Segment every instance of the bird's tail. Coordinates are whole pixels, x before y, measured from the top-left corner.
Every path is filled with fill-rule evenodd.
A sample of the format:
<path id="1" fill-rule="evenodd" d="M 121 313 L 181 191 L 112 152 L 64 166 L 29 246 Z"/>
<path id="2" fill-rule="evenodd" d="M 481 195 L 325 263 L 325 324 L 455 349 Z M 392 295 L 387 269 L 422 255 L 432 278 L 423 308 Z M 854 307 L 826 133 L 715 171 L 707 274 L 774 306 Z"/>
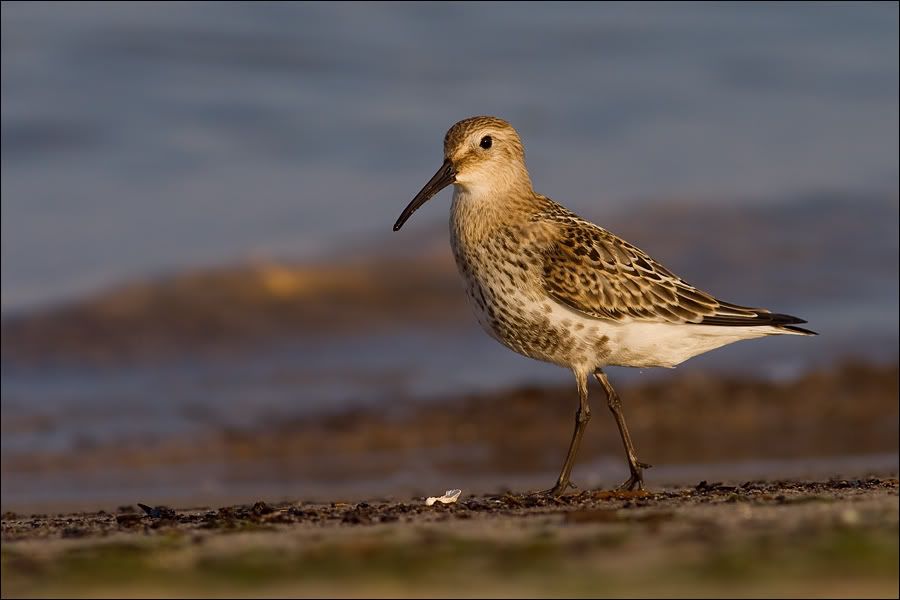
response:
<path id="1" fill-rule="evenodd" d="M 804 324 L 808 321 L 790 315 L 774 313 L 770 313 L 767 317 L 771 317 L 771 325 L 776 329 L 786 334 L 803 335 L 818 335 L 818 333 L 808 329 L 796 326 L 799 324 Z"/>
<path id="2" fill-rule="evenodd" d="M 762 327 L 771 328 L 771 334 L 818 335 L 816 332 L 796 326 L 808 322 L 800 318 L 785 314 L 768 312 L 768 310 L 751 308 L 720 302 L 720 309 L 716 314 L 702 318 L 701 324 L 728 327 Z"/>
<path id="3" fill-rule="evenodd" d="M 818 335 L 818 333 L 796 325 L 804 324 L 808 321 L 790 315 L 774 313 L 769 313 L 759 316 L 765 318 L 766 323 L 758 323 L 761 325 L 768 325 L 773 329 L 772 334 L 811 335 Z"/>

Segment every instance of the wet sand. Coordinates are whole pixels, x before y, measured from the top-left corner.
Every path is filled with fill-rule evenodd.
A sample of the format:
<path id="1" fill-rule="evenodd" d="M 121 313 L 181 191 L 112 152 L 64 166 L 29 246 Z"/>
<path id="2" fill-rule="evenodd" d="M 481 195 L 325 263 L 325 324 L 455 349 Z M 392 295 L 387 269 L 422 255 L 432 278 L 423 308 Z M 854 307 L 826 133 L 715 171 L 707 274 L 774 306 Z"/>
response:
<path id="1" fill-rule="evenodd" d="M 99 441 L 70 448 L 4 453 L 2 509 L 20 512 L 90 510 L 138 502 L 184 506 L 200 502 L 211 505 L 250 502 L 256 499 L 357 500 L 378 495 L 432 495 L 450 487 L 472 494 L 550 485 L 558 472 L 571 434 L 576 401 L 571 386 L 549 387 L 527 386 L 419 402 L 361 407 L 328 414 L 259 420 L 240 427 L 211 427 L 205 431 Z M 645 474 L 649 485 L 682 485 L 710 478 L 786 478 L 855 477 L 896 468 L 898 447 L 898 366 L 849 362 L 791 380 L 775 382 L 752 378 L 695 373 L 621 387 L 626 415 L 641 460 L 655 465 Z M 584 488 L 610 488 L 627 477 L 621 440 L 601 397 L 593 401 L 595 413 L 582 445 L 572 479 Z M 4 422 L 4 435 L 14 431 L 15 422 Z"/>
<path id="2" fill-rule="evenodd" d="M 491 596 L 514 595 L 537 596 L 746 596 L 769 595 L 885 597 L 898 594 L 898 479 L 894 476 L 847 480 L 704 482 L 691 486 L 639 492 L 584 491 L 556 499 L 519 493 L 463 495 L 457 504 L 426 507 L 422 498 L 320 504 L 300 502 L 183 509 L 125 506 L 113 512 L 48 515 L 2 515 L 3 597 L 63 594 L 70 596 L 226 596 Z"/>

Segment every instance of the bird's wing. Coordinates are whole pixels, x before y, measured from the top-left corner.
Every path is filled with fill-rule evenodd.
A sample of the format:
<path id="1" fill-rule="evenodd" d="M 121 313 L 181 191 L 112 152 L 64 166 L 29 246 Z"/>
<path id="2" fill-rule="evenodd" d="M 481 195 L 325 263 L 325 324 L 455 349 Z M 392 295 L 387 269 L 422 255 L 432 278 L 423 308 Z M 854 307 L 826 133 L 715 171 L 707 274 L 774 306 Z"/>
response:
<path id="1" fill-rule="evenodd" d="M 649 321 L 727 326 L 786 325 L 806 322 L 794 317 L 774 314 L 764 309 L 744 307 L 720 301 L 682 280 L 641 250 L 607 231 L 574 215 L 557 213 L 539 217 L 557 233 L 543 250 L 542 280 L 545 291 L 557 301 L 591 317 L 607 320 L 620 321 L 633 319 Z"/>

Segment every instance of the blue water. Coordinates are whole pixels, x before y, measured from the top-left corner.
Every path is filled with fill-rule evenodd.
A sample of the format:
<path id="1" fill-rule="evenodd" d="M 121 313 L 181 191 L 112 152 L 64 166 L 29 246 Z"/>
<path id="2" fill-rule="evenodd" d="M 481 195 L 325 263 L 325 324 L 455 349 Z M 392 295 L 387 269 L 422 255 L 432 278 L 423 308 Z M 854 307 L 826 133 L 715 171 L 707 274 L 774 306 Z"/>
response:
<path id="1" fill-rule="evenodd" d="M 898 4 L 520 4 L 479 5 L 387 4 L 2 3 L 2 310 L 7 311 L 53 302 L 150 274 L 253 257 L 325 255 L 352 240 L 382 238 L 403 206 L 440 163 L 442 134 L 456 119 L 489 112 L 508 118 L 523 134 L 537 189 L 592 217 L 639 200 L 694 199 L 711 202 L 782 202 L 797 195 L 822 191 L 898 193 Z M 436 202 L 416 214 L 418 224 L 446 220 L 446 208 Z"/>

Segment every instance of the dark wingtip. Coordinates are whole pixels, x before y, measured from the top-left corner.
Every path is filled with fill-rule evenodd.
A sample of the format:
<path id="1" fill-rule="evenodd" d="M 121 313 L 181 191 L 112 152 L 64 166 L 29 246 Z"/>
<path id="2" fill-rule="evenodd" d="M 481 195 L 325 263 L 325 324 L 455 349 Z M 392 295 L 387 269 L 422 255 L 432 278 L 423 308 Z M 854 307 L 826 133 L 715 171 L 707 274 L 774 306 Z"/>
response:
<path id="1" fill-rule="evenodd" d="M 721 326 L 741 327 L 754 326 L 771 326 L 788 331 L 809 335 L 818 335 L 817 333 L 807 329 L 795 326 L 801 324 L 806 324 L 806 320 L 791 315 L 776 313 L 760 312 L 754 317 L 750 318 L 746 317 L 724 316 L 713 315 L 702 319 L 701 324 Z"/>
<path id="2" fill-rule="evenodd" d="M 760 315 L 768 318 L 771 325 L 784 330 L 806 335 L 818 335 L 818 333 L 808 329 L 795 326 L 807 323 L 807 321 L 798 317 L 785 314 L 773 313 L 766 315 Z"/>
<path id="3" fill-rule="evenodd" d="M 806 335 L 819 335 L 818 333 L 808 329 L 803 328 L 790 325 L 784 325 L 779 328 L 789 331 Z"/>
<path id="4" fill-rule="evenodd" d="M 771 315 L 772 319 L 772 324 L 782 329 L 793 332 L 808 335 L 818 335 L 818 333 L 808 329 L 796 326 L 796 325 L 808 323 L 806 320 L 790 315 L 776 313 Z"/>
<path id="5" fill-rule="evenodd" d="M 772 313 L 773 314 L 763 315 L 768 318 L 773 325 L 794 325 L 807 323 L 807 321 L 798 317 L 786 314 Z"/>

